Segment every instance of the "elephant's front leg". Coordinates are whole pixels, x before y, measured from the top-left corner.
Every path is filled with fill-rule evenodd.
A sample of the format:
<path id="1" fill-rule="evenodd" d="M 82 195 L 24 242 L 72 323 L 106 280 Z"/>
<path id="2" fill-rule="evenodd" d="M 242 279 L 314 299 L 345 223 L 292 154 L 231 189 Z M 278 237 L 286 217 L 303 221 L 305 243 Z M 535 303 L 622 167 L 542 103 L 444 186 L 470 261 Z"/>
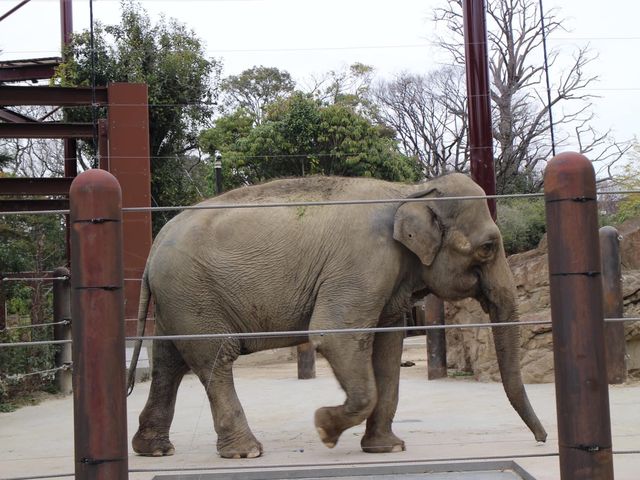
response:
<path id="1" fill-rule="evenodd" d="M 398 392 L 401 360 L 404 335 L 404 331 L 394 332 L 376 333 L 373 348 L 373 364 L 377 388 L 378 400 L 374 410 L 367 420 L 365 435 L 360 443 L 363 451 L 370 453 L 378 453 L 397 452 L 405 450 L 405 443 L 392 432 L 392 423 L 398 403 Z"/>
<path id="2" fill-rule="evenodd" d="M 371 358 L 373 334 L 364 333 L 354 334 L 330 334 L 321 336 L 310 334 L 310 338 L 320 353 L 327 359 L 338 381 L 346 394 L 346 399 L 343 405 L 319 408 L 315 414 L 315 425 L 321 439 L 326 446 L 330 448 L 334 447 L 343 431 L 361 423 L 370 415 L 376 405 L 377 394 Z M 337 328 L 355 324 L 351 319 L 347 319 L 333 308 L 324 309 L 316 307 L 311 324 L 312 329 Z"/>

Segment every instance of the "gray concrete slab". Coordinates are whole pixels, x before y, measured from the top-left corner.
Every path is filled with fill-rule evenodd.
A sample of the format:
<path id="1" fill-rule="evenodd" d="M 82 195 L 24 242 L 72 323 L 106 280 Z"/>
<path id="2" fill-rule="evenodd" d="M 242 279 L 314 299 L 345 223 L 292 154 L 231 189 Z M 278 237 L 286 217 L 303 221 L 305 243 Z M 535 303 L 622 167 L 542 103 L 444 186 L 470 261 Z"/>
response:
<path id="1" fill-rule="evenodd" d="M 443 464 L 421 463 L 398 465 L 387 465 L 356 467 L 327 468 L 272 470 L 245 470 L 233 472 L 202 474 L 157 475 L 153 480 L 293 480 L 297 479 L 314 480 L 322 480 L 328 478 L 336 480 L 507 480 L 536 480 L 525 472 L 514 462 L 469 462 L 465 463 L 451 463 Z"/>
<path id="2" fill-rule="evenodd" d="M 344 397 L 328 366 L 321 359 L 317 364 L 318 379 L 297 381 L 295 362 L 282 361 L 288 356 L 269 353 L 242 358 L 235 368 L 237 389 L 252 429 L 265 448 L 264 456 L 256 459 L 231 460 L 219 458 L 215 451 L 216 438 L 205 393 L 199 381 L 192 375 L 185 378 L 178 395 L 176 414 L 170 433 L 177 452 L 174 456 L 161 458 L 141 457 L 129 451 L 130 480 L 152 480 L 154 476 L 184 473 L 222 473 L 248 469 L 298 469 L 302 468 L 379 466 L 387 464 L 432 463 L 482 461 L 514 461 L 537 480 L 557 480 L 559 476 L 554 385 L 528 385 L 529 396 L 549 434 L 547 444 L 538 444 L 509 405 L 500 384 L 480 383 L 467 379 L 426 380 L 426 355 L 423 348 L 424 336 L 408 339 L 405 357 L 415 362 L 415 366 L 402 369 L 399 404 L 394 429 L 406 442 L 407 452 L 377 455 L 363 453 L 358 446 L 365 427 L 361 426 L 346 431 L 334 449 L 326 449 L 317 437 L 313 424 L 313 412 L 320 406 L 340 404 Z M 62 478 L 74 472 L 73 447 L 73 406 L 71 397 L 53 399 L 9 413 L 0 413 L 0 478 Z M 614 452 L 640 452 L 640 383 L 610 387 L 610 396 Z M 619 453 L 614 455 L 615 476 L 616 480 L 635 480 L 640 477 L 640 453 Z M 137 417 L 145 403 L 150 382 L 139 383 L 127 403 L 129 439 L 137 429 Z"/>

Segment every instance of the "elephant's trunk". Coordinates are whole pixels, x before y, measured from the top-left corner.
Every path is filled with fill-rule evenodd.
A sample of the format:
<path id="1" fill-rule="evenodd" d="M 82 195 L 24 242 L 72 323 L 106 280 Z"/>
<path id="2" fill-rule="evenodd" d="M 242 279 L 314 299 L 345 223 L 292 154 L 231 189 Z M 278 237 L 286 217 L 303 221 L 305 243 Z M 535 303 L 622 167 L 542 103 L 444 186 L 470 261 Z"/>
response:
<path id="1" fill-rule="evenodd" d="M 523 384 L 520 366 L 520 326 L 497 326 L 492 328 L 499 368 L 504 389 L 510 402 L 525 423 L 533 433 L 536 440 L 542 442 L 546 441 L 547 434 L 530 403 Z M 518 320 L 515 290 L 512 276 L 506 260 L 498 259 L 497 264 L 492 267 L 493 273 L 489 275 L 482 275 L 482 285 L 484 305 L 488 309 L 492 323 L 511 322 Z M 494 272 L 496 268 L 502 271 L 498 275 Z"/>

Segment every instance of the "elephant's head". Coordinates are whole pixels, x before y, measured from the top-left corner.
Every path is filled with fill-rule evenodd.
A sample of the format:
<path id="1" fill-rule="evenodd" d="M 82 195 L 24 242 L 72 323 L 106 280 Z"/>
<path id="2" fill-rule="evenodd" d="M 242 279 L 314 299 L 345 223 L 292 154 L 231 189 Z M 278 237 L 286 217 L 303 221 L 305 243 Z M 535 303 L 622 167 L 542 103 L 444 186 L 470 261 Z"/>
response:
<path id="1" fill-rule="evenodd" d="M 445 300 L 458 300 L 471 297 L 478 300 L 493 322 L 508 322 L 517 320 L 516 294 L 513 277 L 507 261 L 499 229 L 492 219 L 485 200 L 435 200 L 431 202 L 410 202 L 402 204 L 396 212 L 394 223 L 394 238 L 403 244 L 420 259 L 423 280 L 430 292 Z M 512 405 L 531 430 L 538 441 L 545 441 L 546 433 L 529 402 L 522 381 L 519 358 L 519 327 L 515 326 L 493 327 L 493 333 L 499 367 L 504 388 Z M 484 196 L 483 190 L 465 175 L 451 174 L 431 181 L 425 190 L 411 197 L 441 197 Z"/>

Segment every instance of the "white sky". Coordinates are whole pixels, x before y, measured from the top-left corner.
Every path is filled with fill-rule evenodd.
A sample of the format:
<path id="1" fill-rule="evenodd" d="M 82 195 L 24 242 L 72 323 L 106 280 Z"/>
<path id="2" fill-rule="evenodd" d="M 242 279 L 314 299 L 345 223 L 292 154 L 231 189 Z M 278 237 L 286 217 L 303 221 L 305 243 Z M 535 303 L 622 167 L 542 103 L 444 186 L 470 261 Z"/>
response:
<path id="1" fill-rule="evenodd" d="M 235 74 L 254 65 L 274 66 L 288 71 L 303 85 L 311 77 L 358 62 L 374 66 L 379 75 L 387 77 L 402 71 L 422 73 L 436 68 L 445 59 L 429 41 L 433 38 L 432 9 L 443 0 L 142 0 L 141 4 L 154 17 L 161 13 L 179 20 L 194 30 L 205 43 L 209 55 L 223 59 L 225 75 Z M 600 79 L 590 92 L 601 96 L 594 104 L 594 126 L 602 131 L 612 128 L 614 137 L 622 141 L 640 133 L 640 65 L 635 59 L 640 48 L 640 35 L 637 31 L 638 5 L 634 0 L 613 0 L 610 4 L 594 0 L 543 0 L 545 10 L 560 6 L 556 17 L 566 19 L 567 33 L 558 33 L 548 39 L 549 47 L 568 51 L 571 46 L 589 44 L 599 55 L 589 73 L 599 75 Z M 33 0 L 0 24 L 0 59 L 30 58 L 59 55 L 59 0 Z M 94 0 L 94 19 L 107 24 L 119 22 L 120 13 L 118 0 Z M 74 0 L 74 28 L 78 32 L 89 25 L 89 0 Z M 19 0 L 0 0 L 0 15 L 19 3 Z M 557 78 L 562 70 L 558 68 L 550 73 Z"/>

